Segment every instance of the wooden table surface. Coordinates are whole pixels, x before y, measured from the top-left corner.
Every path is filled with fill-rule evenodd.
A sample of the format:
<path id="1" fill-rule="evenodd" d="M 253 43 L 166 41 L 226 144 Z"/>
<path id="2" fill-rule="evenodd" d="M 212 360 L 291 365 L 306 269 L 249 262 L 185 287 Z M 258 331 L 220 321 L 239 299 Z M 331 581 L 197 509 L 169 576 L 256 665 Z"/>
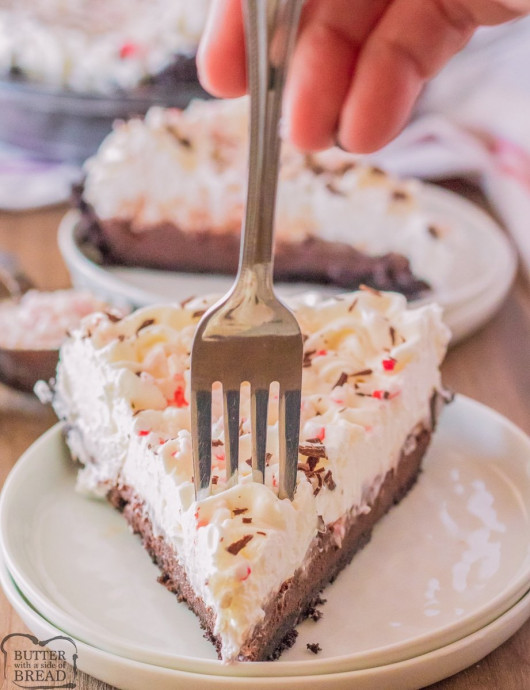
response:
<path id="1" fill-rule="evenodd" d="M 474 398 L 499 411 L 521 427 L 526 433 L 530 433 L 530 289 L 520 276 L 501 310 L 486 327 L 450 351 L 443 367 L 445 382 L 451 388 Z M 16 252 L 24 269 L 41 289 L 54 289 L 69 286 L 69 277 L 57 249 L 56 230 L 64 209 L 56 208 L 37 212 L 14 214 L 0 214 L 0 249 Z M 481 689 L 524 690 L 530 688 L 530 620 L 525 626 L 501 647 L 473 667 L 430 687 L 437 690 L 476 690 Z M 30 395 L 21 394 L 0 386 L 0 487 L 20 454 L 40 435 L 55 422 L 54 414 Z M 10 632 L 28 632 L 0 590 L 0 641 Z M 110 686 L 80 673 L 77 687 L 84 690 L 110 690 Z M 0 656 L 0 690 L 11 690 L 14 686 L 4 681 Z"/>

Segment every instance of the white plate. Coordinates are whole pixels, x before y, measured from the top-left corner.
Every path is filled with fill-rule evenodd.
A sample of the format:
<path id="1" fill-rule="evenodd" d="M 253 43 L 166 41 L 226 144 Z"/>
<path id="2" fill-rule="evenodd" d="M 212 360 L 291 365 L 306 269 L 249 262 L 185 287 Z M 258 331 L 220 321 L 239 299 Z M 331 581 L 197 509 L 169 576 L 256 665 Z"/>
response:
<path id="1" fill-rule="evenodd" d="M 226 677 L 198 674 L 163 668 L 116 656 L 86 644 L 74 638 L 78 652 L 77 668 L 123 690 L 176 690 L 224 690 L 250 687 L 254 690 L 286 689 L 292 690 L 377 690 L 390 687 L 394 690 L 414 690 L 444 679 L 477 662 L 503 643 L 523 625 L 530 615 L 530 591 L 510 609 L 491 623 L 472 634 L 456 642 L 424 655 L 400 662 L 367 669 L 331 674 L 292 677 L 255 677 L 250 680 L 244 677 Z M 42 641 L 62 634 L 61 630 L 51 624 L 32 607 L 17 588 L 0 557 L 0 583 L 9 601 L 28 628 Z M 60 641 L 56 641 L 53 648 L 61 649 Z M 66 651 L 72 651 L 69 644 Z"/>
<path id="2" fill-rule="evenodd" d="M 443 319 L 451 331 L 451 346 L 474 333 L 487 323 L 498 311 L 511 288 L 514 273 L 512 273 L 509 280 L 491 285 L 482 292 L 466 302 L 450 307 L 443 308 Z"/>
<path id="3" fill-rule="evenodd" d="M 138 661 L 200 673 L 238 676 L 284 676 L 339 672 L 391 663 L 418 656 L 471 634 L 508 610 L 530 588 L 530 440 L 506 419 L 474 401 L 460 397 L 445 412 L 416 489 L 377 527 L 372 541 L 327 590 L 322 621 L 301 624 L 297 643 L 274 664 L 263 663 L 223 665 L 215 659 L 213 647 L 204 640 L 196 618 L 155 580 L 158 573 L 120 515 L 103 502 L 94 501 L 74 493 L 75 470 L 64 447 L 58 425 L 26 451 L 6 481 L 0 505 L 0 539 L 5 560 L 20 590 L 41 613 L 66 632 L 92 645 Z M 307 653 L 307 642 L 319 642 L 323 650 L 317 657 Z"/>
<path id="4" fill-rule="evenodd" d="M 505 235 L 491 217 L 467 200 L 442 188 L 424 184 L 420 189 L 420 203 L 434 223 L 451 229 L 447 260 L 451 263 L 446 285 L 432 292 L 428 301 L 436 301 L 446 308 L 448 315 L 453 307 L 480 297 L 485 290 L 495 287 L 500 295 L 505 293 L 513 280 L 516 266 L 515 255 Z M 193 295 L 226 291 L 233 281 L 227 276 L 158 271 L 145 269 L 117 267 L 101 267 L 89 260 L 80 250 L 75 240 L 74 231 L 79 217 L 75 211 L 65 216 L 59 230 L 59 246 L 76 286 L 89 288 L 105 298 L 135 306 L 142 306 L 161 301 L 178 301 Z M 296 294 L 307 290 L 336 295 L 340 290 L 334 287 L 293 283 L 295 284 L 280 284 L 279 289 L 283 295 Z M 429 267 L 425 266 L 425 277 L 429 280 Z"/>

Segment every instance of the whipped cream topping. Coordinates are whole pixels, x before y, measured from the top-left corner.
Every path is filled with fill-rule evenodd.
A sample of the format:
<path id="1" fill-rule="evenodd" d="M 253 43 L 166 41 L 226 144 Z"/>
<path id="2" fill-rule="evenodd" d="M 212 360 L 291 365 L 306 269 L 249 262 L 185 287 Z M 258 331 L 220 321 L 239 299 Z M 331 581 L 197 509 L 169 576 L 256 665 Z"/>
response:
<path id="1" fill-rule="evenodd" d="M 92 205 L 101 220 L 119 219 L 129 222 L 133 232 L 147 231 L 162 222 L 171 222 L 184 231 L 239 232 L 243 213 L 247 173 L 247 98 L 228 101 L 195 101 L 186 110 L 151 108 L 145 119 L 119 123 L 102 144 L 97 154 L 86 162 L 85 199 Z M 329 241 L 347 243 L 370 255 L 397 252 L 409 258 L 413 272 L 436 287 L 445 285 L 461 243 L 460 236 L 447 227 L 440 227 L 421 206 L 418 199 L 421 182 L 399 179 L 338 148 L 310 155 L 298 151 L 288 142 L 284 142 L 276 214 L 276 238 L 297 241 L 313 236 Z"/>
<path id="2" fill-rule="evenodd" d="M 169 65 L 176 54 L 189 54 L 196 50 L 207 16 L 210 0 L 106 0 L 0 0 L 0 73 L 8 74 L 14 66 L 30 78 L 58 88 L 66 87 L 83 92 L 111 92 L 117 89 L 132 89 L 143 79 L 160 72 Z"/>
<path id="3" fill-rule="evenodd" d="M 409 310 L 403 297 L 397 294 L 362 291 L 324 301 L 310 308 L 301 298 L 293 305 L 305 336 L 299 469 L 294 501 L 278 499 L 276 491 L 278 472 L 278 441 L 277 414 L 272 403 L 269 409 L 266 484 L 252 483 L 248 460 L 251 456 L 248 389 L 243 391 L 241 413 L 239 483 L 226 489 L 221 390 L 214 388 L 212 452 L 214 477 L 211 496 L 200 502 L 195 501 L 189 417 L 189 355 L 196 323 L 212 299 L 197 299 L 180 306 L 146 307 L 120 320 L 104 314 L 90 315 L 62 348 L 54 402 L 57 413 L 75 428 L 68 436 L 72 453 L 85 464 L 78 481 L 80 489 L 104 495 L 113 484 L 129 485 L 144 502 L 155 532 L 172 545 L 195 591 L 215 613 L 215 634 L 220 635 L 224 660 L 235 659 L 254 628 L 263 618 L 265 604 L 303 563 L 306 554 L 321 525 L 331 525 L 340 544 L 343 515 L 367 511 L 387 472 L 397 464 L 403 447 L 418 424 L 430 426 L 430 398 L 440 385 L 438 366 L 445 352 L 449 335 L 436 305 Z"/>

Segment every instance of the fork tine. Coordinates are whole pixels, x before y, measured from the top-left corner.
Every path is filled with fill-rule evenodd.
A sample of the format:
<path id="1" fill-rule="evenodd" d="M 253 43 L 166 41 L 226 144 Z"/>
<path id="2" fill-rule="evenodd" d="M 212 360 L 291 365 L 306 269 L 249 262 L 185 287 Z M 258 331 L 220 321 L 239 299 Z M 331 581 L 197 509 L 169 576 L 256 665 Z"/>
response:
<path id="1" fill-rule="evenodd" d="M 211 414 L 212 410 L 211 389 L 209 390 L 192 390 L 190 407 L 192 427 L 195 431 L 197 436 L 192 444 L 194 473 L 197 498 L 199 500 L 208 496 L 210 492 L 211 466 L 211 452 L 212 434 L 211 427 L 212 419 Z"/>
<path id="2" fill-rule="evenodd" d="M 279 433 L 279 484 L 278 495 L 280 499 L 285 498 L 293 499 L 296 483 L 298 456 L 299 432 L 301 404 L 301 389 L 284 391 L 280 386 L 279 411 L 278 427 Z"/>
<path id="3" fill-rule="evenodd" d="M 224 420 L 225 442 L 226 480 L 228 485 L 237 482 L 237 477 L 239 453 L 239 419 L 240 397 L 240 390 L 226 389 L 223 386 L 224 398 Z"/>
<path id="4" fill-rule="evenodd" d="M 251 388 L 251 418 L 252 440 L 252 458 L 253 480 L 259 482 L 263 483 L 265 478 L 265 469 L 266 447 L 268 410 L 269 390 L 261 388 Z"/>

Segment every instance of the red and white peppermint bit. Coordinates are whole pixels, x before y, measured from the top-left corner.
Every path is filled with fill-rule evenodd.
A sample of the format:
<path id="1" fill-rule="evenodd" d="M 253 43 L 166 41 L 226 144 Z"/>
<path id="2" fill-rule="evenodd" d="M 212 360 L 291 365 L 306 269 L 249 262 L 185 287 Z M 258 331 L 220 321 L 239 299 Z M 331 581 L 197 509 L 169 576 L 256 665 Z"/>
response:
<path id="1" fill-rule="evenodd" d="M 174 406 L 179 408 L 186 407 L 190 404 L 187 401 L 184 394 L 184 390 L 182 386 L 178 386 L 175 391 L 172 398 L 167 401 L 169 406 Z"/>
<path id="2" fill-rule="evenodd" d="M 382 365 L 385 371 L 393 371 L 396 365 L 397 361 L 395 358 L 391 357 L 382 360 Z"/>

